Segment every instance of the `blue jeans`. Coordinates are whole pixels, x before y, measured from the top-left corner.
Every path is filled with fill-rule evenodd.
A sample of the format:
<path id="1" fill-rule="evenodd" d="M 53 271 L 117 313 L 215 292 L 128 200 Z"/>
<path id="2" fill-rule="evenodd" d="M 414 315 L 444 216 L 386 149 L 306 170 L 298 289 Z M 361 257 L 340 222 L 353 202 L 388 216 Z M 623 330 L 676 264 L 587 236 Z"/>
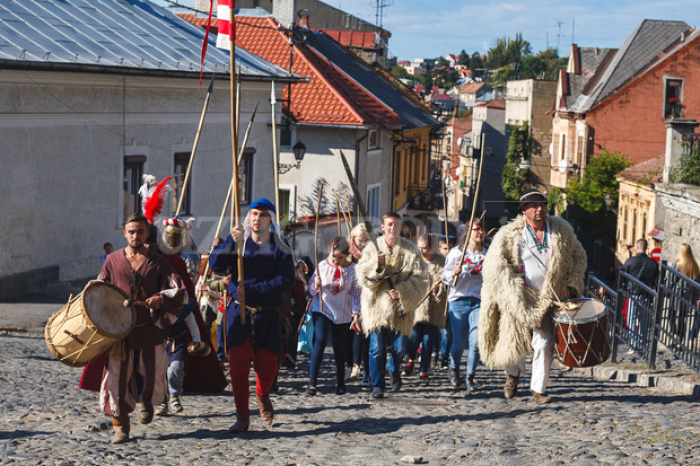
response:
<path id="1" fill-rule="evenodd" d="M 331 334 L 334 355 L 336 367 L 336 376 L 338 385 L 344 386 L 345 346 L 348 324 L 333 324 L 329 318 L 320 313 L 312 312 L 312 318 L 314 325 L 315 340 L 311 354 L 310 369 L 309 379 L 316 379 L 318 375 L 322 361 L 329 334 Z"/>
<path id="2" fill-rule="evenodd" d="M 441 329 L 439 334 L 440 340 L 440 359 L 446 360 L 449 356 L 451 351 L 452 341 L 452 333 L 451 326 L 449 322 L 447 322 L 446 327 Z"/>
<path id="3" fill-rule="evenodd" d="M 401 364 L 404 354 L 406 337 L 387 328 L 383 328 L 372 332 L 369 339 L 369 361 L 371 382 L 372 386 L 383 389 L 386 387 L 384 373 L 385 368 L 389 369 L 395 381 L 401 378 Z M 392 359 L 387 364 L 387 358 L 386 343 L 391 339 L 393 343 Z"/>
<path id="4" fill-rule="evenodd" d="M 479 362 L 478 341 L 478 317 L 480 306 L 480 299 L 471 297 L 466 298 L 460 298 L 449 302 L 449 320 L 452 331 L 453 338 L 451 350 L 451 367 L 459 368 L 464 350 L 467 346 L 469 347 L 465 373 L 467 378 L 473 376 Z"/>
<path id="5" fill-rule="evenodd" d="M 417 352 L 420 345 L 423 344 L 423 349 L 421 355 L 420 372 L 427 374 L 430 366 L 431 354 L 431 348 L 433 348 L 438 334 L 438 328 L 428 323 L 419 323 L 414 326 L 409 349 L 409 357 L 412 361 L 416 358 Z"/>

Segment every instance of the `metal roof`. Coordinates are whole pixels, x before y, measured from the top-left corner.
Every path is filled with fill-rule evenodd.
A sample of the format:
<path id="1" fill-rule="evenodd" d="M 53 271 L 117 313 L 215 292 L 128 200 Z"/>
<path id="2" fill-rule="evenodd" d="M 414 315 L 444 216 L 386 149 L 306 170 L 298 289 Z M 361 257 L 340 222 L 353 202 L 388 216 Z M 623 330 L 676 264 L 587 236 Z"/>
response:
<path id="1" fill-rule="evenodd" d="M 186 76 L 199 75 L 202 47 L 205 31 L 163 8 L 144 0 L 3 0 L 0 3 L 0 68 L 43 69 Z M 242 80 L 267 80 L 290 81 L 290 72 L 238 47 L 236 53 L 236 64 Z M 208 74 L 212 72 L 228 74 L 230 60 L 228 51 L 215 48 L 215 40 L 210 39 L 203 69 Z M 291 80 L 304 79 L 294 74 Z"/>

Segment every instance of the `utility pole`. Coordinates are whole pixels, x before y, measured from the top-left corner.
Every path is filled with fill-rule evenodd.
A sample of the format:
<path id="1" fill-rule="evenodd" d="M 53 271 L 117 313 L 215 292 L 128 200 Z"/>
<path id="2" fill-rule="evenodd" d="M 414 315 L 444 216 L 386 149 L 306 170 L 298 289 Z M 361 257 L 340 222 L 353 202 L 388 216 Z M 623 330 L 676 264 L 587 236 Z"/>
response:
<path id="1" fill-rule="evenodd" d="M 394 0 L 374 0 L 375 8 L 375 23 L 379 28 L 383 27 L 383 23 L 384 9 L 394 4 Z"/>

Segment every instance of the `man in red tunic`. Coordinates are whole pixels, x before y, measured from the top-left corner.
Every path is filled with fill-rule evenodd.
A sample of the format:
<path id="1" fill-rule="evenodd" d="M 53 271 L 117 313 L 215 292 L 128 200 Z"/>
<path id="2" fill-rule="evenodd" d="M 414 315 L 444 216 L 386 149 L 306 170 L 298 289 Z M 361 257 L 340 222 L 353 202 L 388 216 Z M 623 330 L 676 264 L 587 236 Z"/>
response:
<path id="1" fill-rule="evenodd" d="M 105 412 L 113 417 L 114 436 L 111 443 L 121 443 L 129 441 L 130 424 L 129 415 L 139 402 L 138 418 L 145 425 L 152 421 L 154 412 L 153 406 L 163 403 L 167 396 L 167 383 L 166 376 L 168 361 L 164 344 L 166 335 L 165 328 L 175 322 L 188 298 L 183 281 L 161 255 L 149 251 L 145 244 L 148 233 L 148 220 L 141 214 L 132 214 L 124 223 L 124 235 L 128 244 L 125 248 L 116 251 L 108 256 L 97 279 L 116 285 L 135 301 L 145 301 L 146 306 L 136 305 L 136 322 L 134 328 L 125 339 L 110 348 L 100 391 L 100 403 Z"/>

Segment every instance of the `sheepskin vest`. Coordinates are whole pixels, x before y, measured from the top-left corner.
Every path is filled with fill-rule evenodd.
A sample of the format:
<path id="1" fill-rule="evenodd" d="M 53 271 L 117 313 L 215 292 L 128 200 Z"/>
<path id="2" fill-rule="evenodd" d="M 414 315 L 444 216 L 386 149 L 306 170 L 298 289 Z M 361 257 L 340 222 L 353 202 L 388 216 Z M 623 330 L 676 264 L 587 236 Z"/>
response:
<path id="1" fill-rule="evenodd" d="M 383 238 L 379 237 L 377 241 L 380 251 L 385 254 L 386 262 L 385 266 L 379 268 L 377 248 L 371 243 L 366 246 L 356 267 L 357 279 L 362 288 L 361 301 L 361 322 L 364 333 L 368 335 L 373 331 L 383 328 L 390 328 L 405 335 L 411 335 L 414 319 L 415 308 L 428 289 L 429 280 L 426 266 L 421 258 L 418 250 L 410 241 L 400 238 L 391 253 Z M 393 301 L 388 293 L 389 289 L 386 280 L 373 281 L 369 278 L 382 278 L 404 267 L 401 272 L 390 277 L 399 294 L 404 313 L 403 317 L 394 307 Z"/>
<path id="2" fill-rule="evenodd" d="M 440 328 L 444 328 L 446 323 L 446 312 L 447 286 L 441 285 L 436 292 L 430 294 L 428 298 L 416 309 L 414 319 L 414 325 L 420 323 L 428 323 Z M 446 259 L 443 255 L 438 255 L 433 262 L 428 264 L 429 286 L 440 282 Z"/>
<path id="3" fill-rule="evenodd" d="M 484 261 L 480 311 L 478 329 L 478 341 L 481 359 L 489 368 L 502 368 L 516 362 L 530 351 L 529 333 L 532 328 L 544 333 L 553 333 L 552 306 L 555 300 L 552 288 L 561 301 L 570 298 L 569 286 L 581 292 L 587 263 L 587 257 L 571 226 L 564 220 L 558 217 L 548 217 L 551 228 L 551 257 L 542 290 L 537 291 L 525 285 L 522 261 L 520 257 L 520 247 L 525 220 L 524 216 L 520 215 L 504 227 L 495 235 Z"/>

